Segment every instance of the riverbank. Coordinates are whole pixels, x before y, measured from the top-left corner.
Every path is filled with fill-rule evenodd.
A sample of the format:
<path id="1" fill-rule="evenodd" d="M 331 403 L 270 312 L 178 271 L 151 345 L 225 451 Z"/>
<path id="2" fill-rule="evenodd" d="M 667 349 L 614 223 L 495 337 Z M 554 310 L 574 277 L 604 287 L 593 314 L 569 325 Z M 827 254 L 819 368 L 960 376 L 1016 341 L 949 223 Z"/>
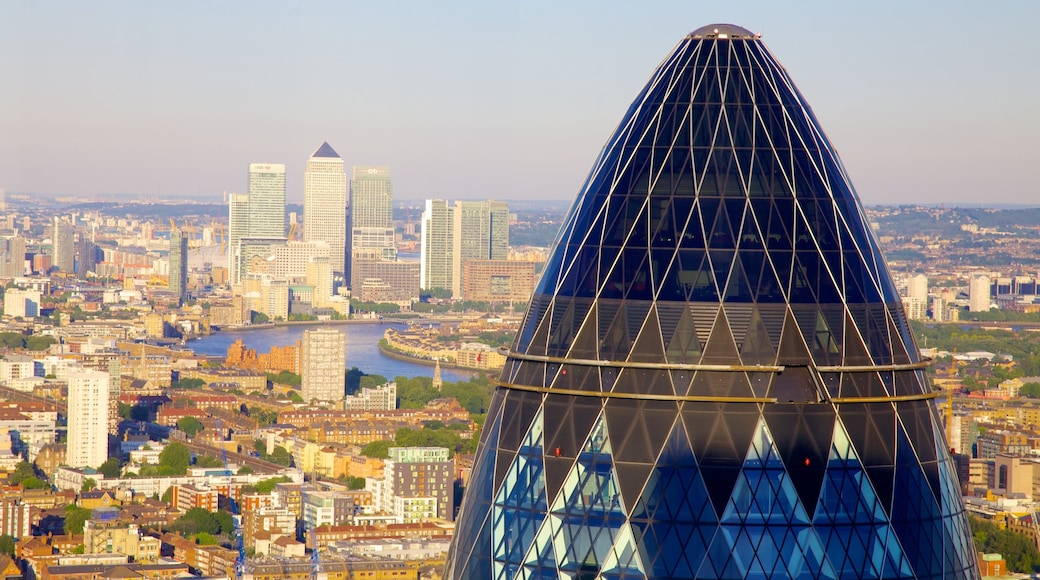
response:
<path id="1" fill-rule="evenodd" d="M 427 366 L 435 367 L 438 361 L 433 359 L 421 358 L 410 355 L 393 350 L 386 345 L 383 341 L 379 341 L 378 348 L 383 355 L 396 360 L 410 362 Z M 440 361 L 441 368 L 445 368 L 456 369 L 475 372 L 479 372 L 479 369 L 471 369 L 458 366 L 454 361 Z"/>

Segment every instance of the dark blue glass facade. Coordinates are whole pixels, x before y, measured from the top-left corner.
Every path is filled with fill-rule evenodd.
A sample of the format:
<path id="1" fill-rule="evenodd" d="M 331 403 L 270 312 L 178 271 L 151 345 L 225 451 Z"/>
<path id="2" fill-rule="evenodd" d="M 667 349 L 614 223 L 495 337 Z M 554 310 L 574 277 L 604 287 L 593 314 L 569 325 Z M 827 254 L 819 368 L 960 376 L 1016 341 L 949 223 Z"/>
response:
<path id="1" fill-rule="evenodd" d="M 690 33 L 659 66 L 607 142 L 566 220 L 516 340 L 493 400 L 459 518 L 446 573 L 448 578 L 978 578 L 971 535 L 924 368 L 885 263 L 845 171 L 805 100 L 759 38 L 738 27 L 716 24 Z"/>

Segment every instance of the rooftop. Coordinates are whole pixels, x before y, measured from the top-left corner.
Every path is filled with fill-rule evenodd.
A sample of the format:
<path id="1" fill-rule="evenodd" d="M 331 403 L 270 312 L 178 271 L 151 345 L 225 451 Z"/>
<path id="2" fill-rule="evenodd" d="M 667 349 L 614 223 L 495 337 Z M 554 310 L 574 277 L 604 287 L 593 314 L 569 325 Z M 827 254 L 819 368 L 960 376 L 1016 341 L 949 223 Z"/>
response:
<path id="1" fill-rule="evenodd" d="M 732 24 L 719 23 L 703 26 L 691 32 L 688 36 L 696 39 L 707 38 L 731 38 L 754 39 L 760 36 L 742 27 Z"/>

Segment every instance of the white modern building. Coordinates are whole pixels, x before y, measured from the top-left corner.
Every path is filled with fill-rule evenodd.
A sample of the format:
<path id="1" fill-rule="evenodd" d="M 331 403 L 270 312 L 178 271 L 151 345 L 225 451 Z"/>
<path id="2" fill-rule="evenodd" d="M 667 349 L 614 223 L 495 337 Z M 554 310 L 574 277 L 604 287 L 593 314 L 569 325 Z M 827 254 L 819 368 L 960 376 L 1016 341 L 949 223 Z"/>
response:
<path id="1" fill-rule="evenodd" d="M 4 298 L 4 315 L 13 317 L 32 318 L 39 316 L 41 294 L 38 290 L 10 288 L 5 291 Z"/>
<path id="2" fill-rule="evenodd" d="M 330 260 L 333 271 L 341 275 L 345 275 L 345 262 L 347 219 L 347 181 L 343 161 L 326 141 L 312 155 L 307 161 L 304 179 L 304 241 L 323 241 L 328 244 Z"/>
<path id="3" fill-rule="evenodd" d="M 328 260 L 330 256 L 330 247 L 325 241 L 296 241 L 290 240 L 283 244 L 273 246 L 267 273 L 277 278 L 296 279 L 302 280 L 307 276 L 307 264 L 316 259 L 323 259 Z"/>
<path id="4" fill-rule="evenodd" d="M 388 382 L 376 387 L 364 387 L 357 393 L 344 399 L 344 409 L 356 411 L 381 410 L 393 410 L 397 408 L 396 396 L 397 394 L 397 387 L 396 382 Z"/>
<path id="5" fill-rule="evenodd" d="M 66 464 L 72 467 L 83 467 L 98 468 L 107 458 L 108 436 L 109 375 L 105 372 L 75 369 L 65 374 L 68 381 L 68 438 Z"/>
<path id="6" fill-rule="evenodd" d="M 438 290 L 451 291 L 453 287 L 452 277 L 453 269 L 453 243 L 454 209 L 445 200 L 427 199 L 421 221 L 420 287 L 424 290 Z"/>
<path id="7" fill-rule="evenodd" d="M 983 275 L 972 278 L 969 285 L 969 312 L 978 312 L 989 311 L 991 304 L 991 279 L 987 276 Z"/>
<path id="8" fill-rule="evenodd" d="M 304 331 L 301 342 L 301 392 L 304 400 L 339 401 L 344 398 L 344 390 L 346 347 L 346 335 L 338 330 L 323 328 L 321 329 Z"/>

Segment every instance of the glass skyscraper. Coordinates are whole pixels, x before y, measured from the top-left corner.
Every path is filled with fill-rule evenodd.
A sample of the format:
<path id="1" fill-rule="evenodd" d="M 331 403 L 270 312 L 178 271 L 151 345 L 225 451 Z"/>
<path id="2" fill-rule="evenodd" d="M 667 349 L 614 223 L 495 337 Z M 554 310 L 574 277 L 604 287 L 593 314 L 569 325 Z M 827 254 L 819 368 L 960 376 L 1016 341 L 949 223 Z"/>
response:
<path id="1" fill-rule="evenodd" d="M 516 339 L 488 413 L 448 559 L 446 578 L 979 578 L 972 541 L 954 469 L 919 354 L 889 272 L 847 175 L 809 106 L 785 71 L 756 35 L 733 25 L 711 25 L 692 32 L 662 61 L 606 143 L 566 220 Z"/>
<path id="2" fill-rule="evenodd" d="M 249 168 L 249 210 L 250 216 L 249 237 L 258 238 L 277 238 L 286 236 L 285 215 L 286 179 L 284 164 L 259 163 L 250 163 Z"/>
<path id="3" fill-rule="evenodd" d="M 181 304 L 188 300 L 187 288 L 188 276 L 188 238 L 178 229 L 173 229 L 170 233 L 169 264 L 168 288 L 177 295 Z"/>
<path id="4" fill-rule="evenodd" d="M 354 250 L 377 250 L 381 260 L 396 261 L 396 250 L 392 215 L 393 187 L 389 168 L 376 166 L 354 166 L 350 185 L 351 261 Z M 372 255 L 371 251 L 365 254 Z"/>

